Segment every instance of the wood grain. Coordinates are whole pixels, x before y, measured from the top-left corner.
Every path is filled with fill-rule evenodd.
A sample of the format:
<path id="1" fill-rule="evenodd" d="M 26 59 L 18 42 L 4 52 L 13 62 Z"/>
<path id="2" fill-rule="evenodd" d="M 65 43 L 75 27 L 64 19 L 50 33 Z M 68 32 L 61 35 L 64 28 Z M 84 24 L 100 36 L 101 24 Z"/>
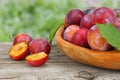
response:
<path id="1" fill-rule="evenodd" d="M 113 80 L 113 76 L 115 80 L 119 80 L 120 78 L 120 72 L 118 71 L 109 70 L 105 69 L 102 69 L 90 66 L 85 65 L 77 62 L 71 59 L 62 53 L 57 46 L 55 42 L 52 46 L 52 49 L 50 55 L 49 54 L 49 59 L 45 65 L 38 67 L 32 67 L 27 64 L 25 60 L 21 61 L 14 61 L 11 59 L 10 58 L 8 54 L 8 51 L 12 45 L 12 43 L 10 42 L 1 42 L 0 45 L 0 80 L 99 80 Z M 106 74 L 106 78 L 105 76 Z M 103 78 L 105 79 L 102 79 Z"/>

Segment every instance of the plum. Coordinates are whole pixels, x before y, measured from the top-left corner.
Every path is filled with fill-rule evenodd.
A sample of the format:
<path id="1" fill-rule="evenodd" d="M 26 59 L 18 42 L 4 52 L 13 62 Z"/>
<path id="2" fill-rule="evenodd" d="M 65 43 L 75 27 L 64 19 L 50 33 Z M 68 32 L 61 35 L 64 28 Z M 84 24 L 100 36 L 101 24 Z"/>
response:
<path id="1" fill-rule="evenodd" d="M 32 54 L 26 57 L 26 60 L 28 63 L 29 64 L 32 66 L 37 67 L 42 65 L 45 64 L 48 59 L 48 54 L 47 54 L 44 52 L 39 52 L 41 53 L 33 54 Z"/>
<path id="2" fill-rule="evenodd" d="M 113 10 L 109 9 L 111 8 L 103 7 L 102 7 L 95 9 L 93 12 L 93 22 L 94 24 L 99 23 L 99 24 L 110 23 L 114 23 L 115 18 L 115 14 L 114 14 Z"/>
<path id="3" fill-rule="evenodd" d="M 45 39 L 41 38 L 36 39 L 32 40 L 29 44 L 29 49 L 32 54 L 41 52 L 45 52 L 45 53 L 49 54 L 51 49 L 49 42 Z"/>
<path id="4" fill-rule="evenodd" d="M 23 59 L 28 55 L 29 51 L 28 43 L 24 42 L 19 42 L 21 43 L 18 43 L 14 45 L 10 48 L 9 52 L 8 52 L 10 57 L 14 60 L 22 60 Z"/>
<path id="5" fill-rule="evenodd" d="M 32 37 L 27 34 L 23 33 L 20 33 L 16 35 L 13 40 L 13 45 L 15 45 L 17 43 L 21 42 L 25 42 L 30 43 L 32 41 Z"/>
<path id="6" fill-rule="evenodd" d="M 78 9 L 72 9 L 67 13 L 66 18 L 66 22 L 68 26 L 68 24 L 71 25 L 79 25 L 80 22 L 84 15 L 84 12 Z"/>
<path id="7" fill-rule="evenodd" d="M 112 46 L 103 38 L 98 29 L 96 25 L 95 25 L 89 29 L 87 37 L 88 43 L 91 48 L 95 50 L 104 51 L 106 51 L 112 48 Z"/>
<path id="8" fill-rule="evenodd" d="M 119 30 L 120 30 L 120 18 L 116 18 L 114 24 L 115 27 Z"/>
<path id="9" fill-rule="evenodd" d="M 87 47 L 88 48 L 87 35 L 88 31 L 89 30 L 85 28 L 81 28 L 81 29 L 76 31 L 73 36 L 72 39 L 72 43 L 73 43 L 82 47 Z"/>
<path id="10" fill-rule="evenodd" d="M 63 39 L 68 41 L 71 42 L 72 41 L 72 37 L 75 32 L 80 29 L 80 26 L 76 25 L 71 25 L 69 26 L 65 29 L 65 30 L 63 34 Z"/>
<path id="11" fill-rule="evenodd" d="M 82 18 L 82 19 L 80 23 L 80 26 L 84 28 L 90 29 L 93 25 L 95 25 L 93 22 L 93 15 L 94 14 L 90 13 L 86 15 Z"/>

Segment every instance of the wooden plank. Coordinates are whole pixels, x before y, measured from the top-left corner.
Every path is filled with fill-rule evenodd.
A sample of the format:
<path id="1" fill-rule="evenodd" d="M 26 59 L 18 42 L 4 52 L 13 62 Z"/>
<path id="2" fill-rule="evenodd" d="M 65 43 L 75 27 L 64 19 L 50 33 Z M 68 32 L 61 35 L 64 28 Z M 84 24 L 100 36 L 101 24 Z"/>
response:
<path id="1" fill-rule="evenodd" d="M 25 60 L 19 61 L 14 61 L 11 59 L 10 58 L 8 54 L 8 51 L 12 45 L 12 43 L 8 42 L 2 42 L 4 43 L 0 43 L 0 80 L 114 80 L 119 80 L 120 78 L 120 72 L 118 71 L 109 70 L 105 69 L 102 69 L 90 66 L 82 64 L 71 59 L 62 53 L 58 47 L 57 47 L 56 43 L 52 45 L 52 49 L 50 55 L 49 54 L 49 59 L 45 65 L 38 67 L 31 67 L 30 64 L 29 66 Z"/>

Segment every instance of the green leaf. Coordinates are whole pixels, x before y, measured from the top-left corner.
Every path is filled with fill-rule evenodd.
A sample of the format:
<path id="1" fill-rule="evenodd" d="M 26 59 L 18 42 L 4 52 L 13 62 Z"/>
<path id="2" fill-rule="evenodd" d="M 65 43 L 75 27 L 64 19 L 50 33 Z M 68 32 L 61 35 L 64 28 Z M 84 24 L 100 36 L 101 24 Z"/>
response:
<path id="1" fill-rule="evenodd" d="M 62 23 L 64 22 L 59 21 L 61 22 L 59 22 L 50 30 L 49 39 L 50 44 L 52 44 L 53 39 L 57 30 L 59 30 L 57 29 L 63 25 Z"/>
<path id="2" fill-rule="evenodd" d="M 108 43 L 119 50 L 120 50 L 120 31 L 111 24 L 96 24 L 96 25 L 98 28 L 102 36 L 106 39 Z"/>

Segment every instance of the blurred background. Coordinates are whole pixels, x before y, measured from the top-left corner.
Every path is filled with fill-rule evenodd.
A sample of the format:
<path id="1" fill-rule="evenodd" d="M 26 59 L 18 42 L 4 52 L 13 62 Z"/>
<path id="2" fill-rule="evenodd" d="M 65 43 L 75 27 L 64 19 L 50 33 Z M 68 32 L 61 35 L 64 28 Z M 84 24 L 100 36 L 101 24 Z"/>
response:
<path id="1" fill-rule="evenodd" d="M 59 26 L 62 22 L 63 24 L 63 19 L 64 17 L 70 9 L 74 8 L 78 8 L 82 10 L 86 9 L 89 7 L 95 7 L 106 6 L 112 8 L 119 8 L 120 6 L 120 0 L 0 0 L 0 42 L 5 42 L 12 41 L 14 36 L 19 33 L 26 33 L 30 35 L 34 38 L 36 38 L 43 37 L 47 39 L 49 38 L 49 34 L 50 30 L 54 28 L 55 26 Z"/>

